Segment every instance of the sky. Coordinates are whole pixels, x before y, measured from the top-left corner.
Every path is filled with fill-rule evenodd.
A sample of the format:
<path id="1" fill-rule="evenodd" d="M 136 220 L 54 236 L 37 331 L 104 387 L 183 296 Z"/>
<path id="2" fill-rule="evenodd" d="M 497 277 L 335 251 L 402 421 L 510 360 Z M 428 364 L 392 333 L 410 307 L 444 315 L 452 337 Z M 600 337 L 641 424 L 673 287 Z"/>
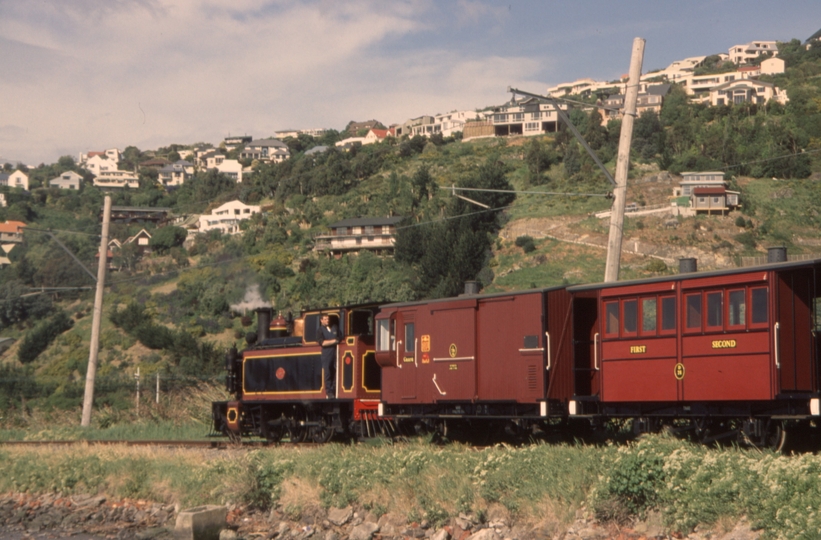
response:
<path id="1" fill-rule="evenodd" d="M 549 86 L 584 78 L 613 80 L 628 72 L 633 38 L 646 39 L 643 72 L 660 69 L 682 58 L 728 52 L 731 46 L 757 40 L 804 40 L 821 28 L 821 0 L 762 1 L 712 0 L 579 0 L 574 2 L 542 0 L 228 0 L 0 0 L 0 160 L 35 164 L 56 162 L 60 156 L 133 145 L 145 151 L 173 144 L 220 143 L 226 136 L 247 135 L 263 139 L 285 129 L 333 128 L 341 131 L 349 121 L 376 119 L 387 125 L 420 116 L 497 105 L 509 100 L 508 86 L 543 94 Z"/>

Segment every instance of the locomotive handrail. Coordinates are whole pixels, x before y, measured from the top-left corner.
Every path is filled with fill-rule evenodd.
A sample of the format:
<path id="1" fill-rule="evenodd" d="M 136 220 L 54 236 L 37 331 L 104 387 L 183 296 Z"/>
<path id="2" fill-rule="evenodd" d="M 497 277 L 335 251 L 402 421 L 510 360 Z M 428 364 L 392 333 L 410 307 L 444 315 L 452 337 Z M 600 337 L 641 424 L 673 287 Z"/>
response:
<path id="1" fill-rule="evenodd" d="M 437 390 L 438 392 L 439 390 L 440 395 L 447 395 L 447 392 L 441 390 L 436 380 L 436 374 L 434 373 L 432 380 Z"/>
<path id="2" fill-rule="evenodd" d="M 598 340 L 599 334 L 597 331 L 594 335 L 594 370 L 600 370 L 599 366 L 598 365 Z"/>
<path id="3" fill-rule="evenodd" d="M 774 338 L 774 356 L 776 369 L 780 369 L 781 366 L 779 354 L 779 343 L 780 325 L 779 321 L 774 324 L 774 332 L 773 330 Z"/>
<path id="4" fill-rule="evenodd" d="M 447 357 L 433 358 L 434 363 L 435 362 L 459 361 L 472 361 L 476 358 L 473 356 L 469 356 L 465 357 Z"/>
<path id="5" fill-rule="evenodd" d="M 418 338 L 415 338 L 414 341 L 414 361 L 415 367 L 417 367 L 418 369 L 417 354 Z"/>
<path id="6" fill-rule="evenodd" d="M 550 371 L 549 370 L 551 366 L 551 358 L 550 337 L 549 332 L 545 332 L 546 337 L 547 357 L 547 362 L 546 371 Z"/>

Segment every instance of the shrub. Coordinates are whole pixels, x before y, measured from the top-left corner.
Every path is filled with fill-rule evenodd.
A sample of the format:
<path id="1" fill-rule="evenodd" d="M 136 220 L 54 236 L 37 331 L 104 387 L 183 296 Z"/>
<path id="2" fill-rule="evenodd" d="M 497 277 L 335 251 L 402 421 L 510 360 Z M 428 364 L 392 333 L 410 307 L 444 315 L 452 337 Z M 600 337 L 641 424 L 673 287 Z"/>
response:
<path id="1" fill-rule="evenodd" d="M 525 235 L 519 237 L 515 240 L 515 244 L 517 247 L 521 247 L 524 253 L 528 253 L 533 252 L 536 248 L 533 238 L 529 236 Z"/>
<path id="2" fill-rule="evenodd" d="M 746 228 L 746 222 L 743 216 L 738 216 L 735 221 L 735 225 L 738 227 L 742 228 Z"/>
<path id="3" fill-rule="evenodd" d="M 755 236 L 752 232 L 744 232 L 734 236 L 734 240 L 739 243 L 746 248 L 752 250 L 757 246 L 757 242 Z"/>
<path id="4" fill-rule="evenodd" d="M 18 358 L 21 363 L 26 364 L 31 362 L 50 345 L 55 338 L 73 326 L 73 320 L 63 311 L 59 311 L 54 317 L 39 324 L 26 335 L 18 351 Z"/>

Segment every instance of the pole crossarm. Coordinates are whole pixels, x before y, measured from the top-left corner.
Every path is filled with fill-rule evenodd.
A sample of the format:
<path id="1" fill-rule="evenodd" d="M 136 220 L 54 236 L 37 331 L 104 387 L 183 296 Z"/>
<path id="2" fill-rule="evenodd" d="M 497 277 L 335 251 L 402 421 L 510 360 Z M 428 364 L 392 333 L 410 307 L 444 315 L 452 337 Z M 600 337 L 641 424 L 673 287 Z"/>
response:
<path id="1" fill-rule="evenodd" d="M 607 169 L 577 129 L 572 123 L 567 115 L 560 109 L 558 101 L 549 96 L 544 96 L 524 91 L 510 87 L 508 87 L 508 91 L 514 94 L 535 98 L 546 102 L 553 106 L 559 117 L 567 126 L 575 137 L 602 171 L 610 183 L 615 186 L 616 182 L 614 178 Z"/>

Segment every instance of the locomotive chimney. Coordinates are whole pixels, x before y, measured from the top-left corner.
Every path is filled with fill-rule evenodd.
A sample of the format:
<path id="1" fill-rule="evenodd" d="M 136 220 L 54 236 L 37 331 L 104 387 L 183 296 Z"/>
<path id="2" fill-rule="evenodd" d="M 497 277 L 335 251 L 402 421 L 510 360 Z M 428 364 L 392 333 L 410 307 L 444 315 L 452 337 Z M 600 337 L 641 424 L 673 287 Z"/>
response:
<path id="1" fill-rule="evenodd" d="M 479 294 L 479 281 L 466 281 L 464 287 L 464 295 L 475 295 Z"/>
<path id="2" fill-rule="evenodd" d="M 693 273 L 697 272 L 697 258 L 680 258 L 679 261 L 679 274 L 689 273 Z"/>
<path id="3" fill-rule="evenodd" d="M 787 262 L 787 248 L 782 246 L 778 247 L 774 247 L 768 248 L 767 259 L 767 263 L 772 263 Z"/>
<path id="4" fill-rule="evenodd" d="M 268 338 L 268 334 L 272 313 L 271 308 L 263 307 L 255 310 L 257 314 L 257 344 Z"/>

